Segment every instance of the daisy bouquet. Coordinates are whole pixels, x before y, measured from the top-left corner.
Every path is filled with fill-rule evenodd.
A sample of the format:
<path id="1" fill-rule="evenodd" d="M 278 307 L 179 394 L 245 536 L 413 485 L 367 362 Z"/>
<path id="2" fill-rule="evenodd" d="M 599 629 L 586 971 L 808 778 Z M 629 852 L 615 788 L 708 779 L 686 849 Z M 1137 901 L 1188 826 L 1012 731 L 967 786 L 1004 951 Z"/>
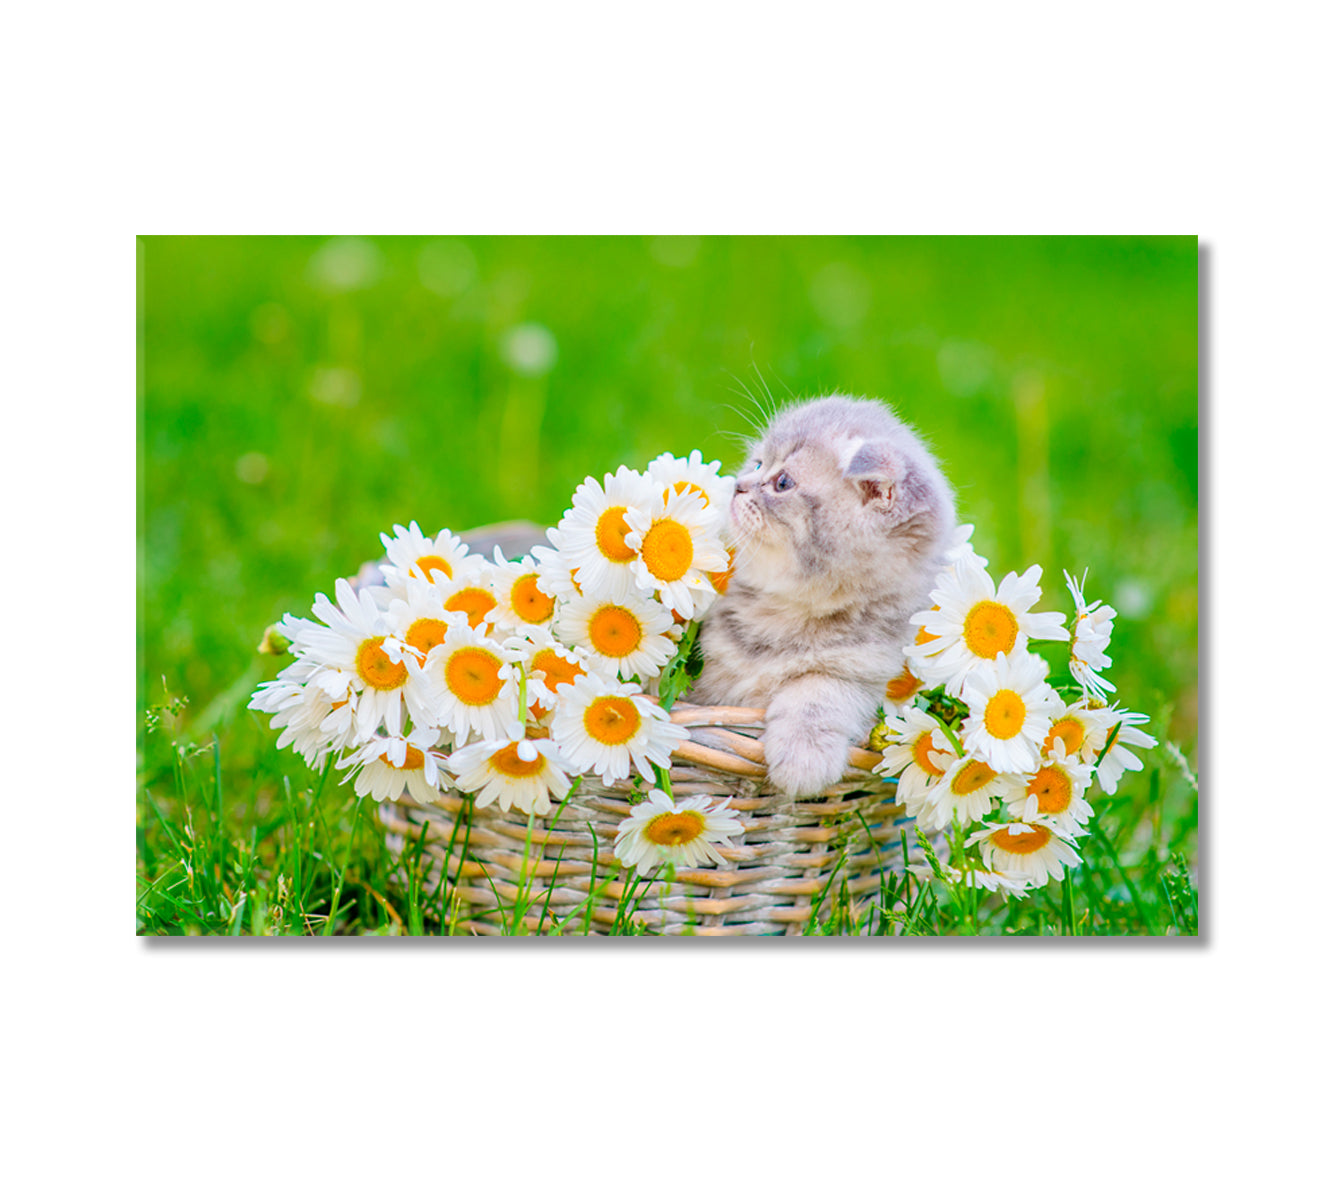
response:
<path id="1" fill-rule="evenodd" d="M 1039 565 L 994 583 L 986 562 L 971 547 L 972 526 L 960 526 L 931 596 L 932 608 L 914 615 L 915 638 L 905 649 L 906 669 L 887 686 L 883 720 L 873 733 L 871 746 L 884 752 L 878 771 L 897 780 L 897 797 L 924 832 L 947 831 L 950 857 L 938 869 L 947 883 L 1015 895 L 1057 879 L 1080 862 L 1079 845 L 1094 811 L 1089 798 L 1094 783 L 1111 795 L 1124 772 L 1144 766 L 1133 750 L 1158 744 L 1142 727 L 1149 718 L 1108 703 L 1115 686 L 1104 677 L 1115 609 L 1084 597 L 1084 581 L 1064 576 L 1076 612 L 1068 626 L 1062 613 L 1033 611 L 1041 598 Z M 1049 663 L 1029 646 L 1030 642 L 1065 641 L 1068 678 L 1049 679 Z"/>
<path id="2" fill-rule="evenodd" d="M 436 804 L 446 790 L 469 795 L 473 806 L 543 816 L 567 799 L 582 776 L 596 776 L 607 786 L 630 779 L 637 803 L 618 831 L 616 856 L 635 870 L 725 861 L 717 848 L 743 828 L 724 804 L 671 799 L 668 772 L 672 751 L 688 735 L 667 713 L 698 668 L 695 641 L 699 621 L 730 578 L 731 554 L 723 533 L 734 482 L 696 450 L 684 459 L 662 454 L 642 472 L 623 466 L 600 481 L 585 478 L 546 545 L 515 561 L 476 554 L 448 529 L 427 537 L 415 522 L 384 535 L 383 583 L 357 589 L 338 579 L 333 599 L 317 594 L 310 618 L 286 615 L 265 640 L 295 660 L 254 692 L 249 707 L 270 714 L 280 747 L 291 745 L 316 771 L 337 769 L 358 795 L 384 802 L 407 792 L 422 805 Z"/>

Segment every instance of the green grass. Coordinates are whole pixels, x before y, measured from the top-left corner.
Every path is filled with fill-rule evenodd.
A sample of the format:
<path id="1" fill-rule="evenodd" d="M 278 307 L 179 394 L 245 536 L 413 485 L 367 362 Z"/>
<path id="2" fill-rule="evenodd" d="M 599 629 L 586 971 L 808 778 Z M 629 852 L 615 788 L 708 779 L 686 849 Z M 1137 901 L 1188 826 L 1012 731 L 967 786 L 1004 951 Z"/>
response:
<path id="1" fill-rule="evenodd" d="M 230 792 L 225 781 L 239 773 L 225 768 L 217 739 L 199 746 L 184 736 L 183 709 L 170 704 L 151 713 L 144 750 L 155 759 L 158 781 L 140 790 L 138 924 L 140 932 L 232 935 L 449 934 L 457 931 L 461 915 L 456 898 L 442 883 L 432 884 L 420 839 L 391 854 L 374 822 L 372 803 L 338 791 L 328 773 L 318 777 L 293 755 L 269 748 L 255 770 L 252 785 Z M 1050 884 L 1022 899 L 1004 900 L 979 892 L 887 874 L 878 896 L 852 900 L 837 881 L 819 897 L 803 932 L 818 936 L 981 934 L 1194 934 L 1197 927 L 1197 903 L 1188 855 L 1193 844 L 1198 798 L 1186 773 L 1149 765 L 1143 787 L 1096 800 L 1097 816 L 1081 849 L 1085 861 L 1060 884 Z M 537 917 L 553 933 L 578 934 L 589 928 L 585 913 L 550 921 L 542 883 L 531 876 L 520 880 L 520 900 L 471 913 L 516 934 L 525 932 L 525 916 Z M 635 915 L 641 884 L 621 889 L 612 934 L 650 932 Z M 595 899 L 602 905 L 612 875 L 599 879 Z"/>
<path id="2" fill-rule="evenodd" d="M 369 805 L 310 773 L 244 705 L 255 684 L 277 668 L 254 649 L 264 627 L 379 552 L 378 533 L 398 521 L 459 529 L 518 516 L 553 524 L 583 476 L 695 447 L 734 466 L 749 393 L 807 396 L 834 389 L 889 398 L 935 445 L 995 573 L 1041 562 L 1052 607 L 1063 607 L 1060 568 L 1089 569 L 1088 594 L 1120 609 L 1113 649 L 1119 702 L 1150 714 L 1160 745 L 1114 797 L 1096 797 L 1097 825 L 1073 880 L 1019 903 L 984 897 L 976 907 L 939 886 L 854 907 L 831 894 L 811 933 L 890 932 L 896 901 L 908 899 L 911 933 L 1157 933 L 1193 931 L 1197 824 L 1197 253 L 1195 239 L 382 239 L 378 240 L 149 238 L 139 242 L 139 615 L 138 926 L 143 933 L 436 933 L 450 930 L 449 897 L 429 892 L 411 855 L 389 856 Z M 514 330 L 538 325 L 556 352 L 550 368 L 526 374 L 513 349 Z"/>

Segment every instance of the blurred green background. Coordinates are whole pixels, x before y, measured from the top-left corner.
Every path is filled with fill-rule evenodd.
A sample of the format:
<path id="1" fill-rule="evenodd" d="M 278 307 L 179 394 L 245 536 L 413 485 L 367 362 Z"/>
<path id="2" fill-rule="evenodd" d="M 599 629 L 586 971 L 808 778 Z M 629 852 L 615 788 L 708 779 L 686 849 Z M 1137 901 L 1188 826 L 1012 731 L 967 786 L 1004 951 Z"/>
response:
<path id="1" fill-rule="evenodd" d="M 237 723 L 228 761 L 242 767 L 259 725 L 235 703 L 277 666 L 253 653 L 260 631 L 284 612 L 306 613 L 314 594 L 380 553 L 379 532 L 414 518 L 429 532 L 522 517 L 554 524 L 583 476 L 694 448 L 735 467 L 753 396 L 807 397 L 832 391 L 885 398 L 935 446 L 995 575 L 1041 562 L 1049 607 L 1069 608 L 1059 571 L 1089 568 L 1088 593 L 1121 611 L 1112 650 L 1120 701 L 1151 713 L 1194 761 L 1197 664 L 1197 243 L 1194 237 L 1136 238 L 308 238 L 146 237 L 139 240 L 139 710 L 171 693 L 189 695 L 196 734 Z"/>

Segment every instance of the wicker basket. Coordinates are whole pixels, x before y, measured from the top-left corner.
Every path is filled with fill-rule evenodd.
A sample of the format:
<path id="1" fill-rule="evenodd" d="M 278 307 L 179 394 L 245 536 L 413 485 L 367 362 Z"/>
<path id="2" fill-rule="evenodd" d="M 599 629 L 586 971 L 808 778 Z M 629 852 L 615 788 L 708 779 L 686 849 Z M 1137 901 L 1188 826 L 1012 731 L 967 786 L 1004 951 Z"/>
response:
<path id="1" fill-rule="evenodd" d="M 766 779 L 762 746 L 763 710 L 701 707 L 677 703 L 670 716 L 691 733 L 674 754 L 671 775 L 673 794 L 728 797 L 746 829 L 733 851 L 723 850 L 728 865 L 676 871 L 675 880 L 648 884 L 623 869 L 611 853 L 617 825 L 629 812 L 629 782 L 604 788 L 598 779 L 583 782 L 562 809 L 532 822 L 519 812 L 501 813 L 493 806 L 470 811 L 466 798 L 446 793 L 438 805 L 422 806 L 408 797 L 379 806 L 390 849 L 400 851 L 424 836 L 423 859 L 431 888 L 439 887 L 445 871 L 460 933 L 499 934 L 507 927 L 502 912 L 524 893 L 529 899 L 524 921 L 532 932 L 605 933 L 613 926 L 627 886 L 641 894 L 636 915 L 650 933 L 714 935 L 802 933 L 818 902 L 825 896 L 878 894 L 883 871 L 902 872 L 905 830 L 912 865 L 924 865 L 911 820 L 894 800 L 895 784 L 869 771 L 880 756 L 863 749 L 852 749 L 848 773 L 819 797 L 792 802 L 776 795 Z"/>
<path id="2" fill-rule="evenodd" d="M 635 915 L 651 933 L 724 935 L 801 933 L 824 896 L 878 894 L 884 872 L 903 872 L 905 831 L 911 866 L 925 866 L 912 821 L 895 801 L 895 783 L 871 772 L 880 755 L 854 747 L 845 776 L 818 797 L 793 801 L 777 795 L 767 780 L 761 743 L 764 713 L 757 709 L 695 706 L 679 702 L 671 710 L 671 721 L 688 729 L 690 739 L 675 750 L 670 774 L 674 796 L 727 797 L 745 827 L 725 866 L 678 870 L 673 880 L 648 884 L 623 868 L 611 853 L 618 824 L 630 812 L 630 782 L 604 787 L 596 776 L 585 780 L 563 806 L 531 823 L 524 813 L 473 808 L 467 797 L 445 793 L 436 805 L 420 805 L 407 794 L 378 808 L 389 848 L 396 853 L 421 840 L 426 881 L 432 890 L 447 882 L 452 923 L 458 932 L 501 934 L 512 924 L 515 901 L 528 897 L 524 923 L 534 932 L 606 933 L 614 926 L 628 887 L 640 898 Z M 518 557 L 542 539 L 543 530 L 526 522 L 513 522 L 460 534 L 475 551 L 488 555 L 498 545 L 506 557 Z M 366 563 L 355 584 L 378 582 L 378 566 Z"/>

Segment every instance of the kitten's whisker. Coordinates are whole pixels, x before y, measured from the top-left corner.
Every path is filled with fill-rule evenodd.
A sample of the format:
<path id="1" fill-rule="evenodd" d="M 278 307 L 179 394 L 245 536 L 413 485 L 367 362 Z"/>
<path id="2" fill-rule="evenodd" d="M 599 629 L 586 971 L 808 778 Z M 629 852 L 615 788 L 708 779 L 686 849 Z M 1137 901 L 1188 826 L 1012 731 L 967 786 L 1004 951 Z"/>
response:
<path id="1" fill-rule="evenodd" d="M 732 376 L 732 383 L 736 384 L 735 388 L 727 389 L 735 396 L 742 396 L 750 402 L 752 408 L 763 410 L 763 405 L 759 403 L 759 399 L 743 381 L 728 371 L 728 375 Z"/>
<path id="2" fill-rule="evenodd" d="M 724 404 L 728 409 L 734 413 L 744 421 L 750 424 L 757 437 L 762 431 L 763 427 L 759 424 L 754 415 L 748 413 L 734 405 L 728 404 Z M 735 434 L 728 434 L 727 437 L 739 438 L 745 441 L 745 435 Z"/>
<path id="3" fill-rule="evenodd" d="M 759 435 L 768 423 L 768 418 L 763 405 L 758 398 L 741 379 L 728 370 L 727 374 L 736 382 L 737 388 L 728 390 L 748 401 L 752 410 L 751 415 L 741 414 L 752 426 Z"/>
<path id="4" fill-rule="evenodd" d="M 773 396 L 764 377 L 757 365 L 752 358 L 752 367 L 760 384 L 769 400 L 772 407 L 776 412 L 776 407 Z"/>

